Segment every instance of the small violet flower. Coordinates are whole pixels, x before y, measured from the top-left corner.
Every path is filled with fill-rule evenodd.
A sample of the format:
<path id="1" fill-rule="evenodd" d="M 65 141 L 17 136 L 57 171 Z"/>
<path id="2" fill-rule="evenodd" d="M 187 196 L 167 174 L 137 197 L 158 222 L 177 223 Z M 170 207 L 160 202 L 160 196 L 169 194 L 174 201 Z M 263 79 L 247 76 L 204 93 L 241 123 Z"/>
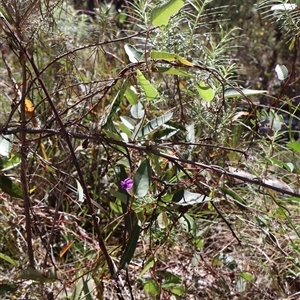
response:
<path id="1" fill-rule="evenodd" d="M 132 188 L 133 184 L 133 180 L 129 178 L 124 179 L 126 180 L 121 181 L 121 188 L 128 191 L 129 190 Z"/>

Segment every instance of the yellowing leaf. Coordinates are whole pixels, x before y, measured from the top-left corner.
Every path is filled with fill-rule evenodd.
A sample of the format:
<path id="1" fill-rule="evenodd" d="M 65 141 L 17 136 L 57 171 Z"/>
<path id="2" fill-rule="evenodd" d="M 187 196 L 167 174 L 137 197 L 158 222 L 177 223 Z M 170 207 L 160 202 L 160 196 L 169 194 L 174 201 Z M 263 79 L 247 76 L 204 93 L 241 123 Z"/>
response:
<path id="1" fill-rule="evenodd" d="M 60 258 L 70 249 L 74 242 L 73 240 L 72 242 L 71 242 L 67 244 L 61 249 L 60 254 L 59 253 Z"/>
<path id="2" fill-rule="evenodd" d="M 25 108 L 26 112 L 31 113 L 33 113 L 34 109 L 34 106 L 31 100 L 27 99 L 25 99 Z"/>
<path id="3" fill-rule="evenodd" d="M 177 61 L 186 66 L 190 66 L 191 67 L 195 65 L 193 63 L 189 61 L 184 58 L 181 57 L 177 55 L 175 57 Z"/>

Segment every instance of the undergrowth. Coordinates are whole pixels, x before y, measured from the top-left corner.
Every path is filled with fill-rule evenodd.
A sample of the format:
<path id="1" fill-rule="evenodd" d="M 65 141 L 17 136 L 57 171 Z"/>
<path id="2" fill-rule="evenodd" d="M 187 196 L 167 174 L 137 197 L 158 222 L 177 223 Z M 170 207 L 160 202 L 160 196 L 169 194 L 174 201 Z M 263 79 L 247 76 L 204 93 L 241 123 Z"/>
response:
<path id="1" fill-rule="evenodd" d="M 163 5 L 156 1 L 128 1 L 118 13 L 111 4 L 100 4 L 93 13 L 84 14 L 85 7 L 75 9 L 68 1 L 2 1 L 1 5 L 1 100 L 0 179 L 1 194 L 0 293 L 7 299 L 175 299 L 297 299 L 299 287 L 299 239 L 298 223 L 299 185 L 298 98 L 294 93 L 299 83 L 298 48 L 298 7 L 278 1 L 263 1 L 255 5 L 244 3 L 240 10 L 250 9 L 257 28 L 245 28 L 240 15 L 228 5 L 222 6 L 212 0 L 167 1 Z M 266 50 L 262 56 L 254 46 L 257 38 Z M 265 22 L 277 29 L 270 35 Z M 245 37 L 250 43 L 247 56 L 244 43 Z M 283 44 L 277 34 L 289 36 Z M 254 78 L 255 68 L 260 68 L 260 76 Z"/>

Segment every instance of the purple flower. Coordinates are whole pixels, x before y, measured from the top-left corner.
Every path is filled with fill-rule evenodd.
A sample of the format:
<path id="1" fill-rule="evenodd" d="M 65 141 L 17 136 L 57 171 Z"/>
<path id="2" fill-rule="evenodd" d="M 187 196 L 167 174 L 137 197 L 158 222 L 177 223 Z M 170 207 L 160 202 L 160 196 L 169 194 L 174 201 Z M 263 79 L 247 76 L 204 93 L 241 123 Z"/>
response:
<path id="1" fill-rule="evenodd" d="M 121 188 L 125 190 L 130 190 L 132 188 L 133 184 L 133 180 L 129 178 L 124 179 L 126 180 L 121 181 Z"/>

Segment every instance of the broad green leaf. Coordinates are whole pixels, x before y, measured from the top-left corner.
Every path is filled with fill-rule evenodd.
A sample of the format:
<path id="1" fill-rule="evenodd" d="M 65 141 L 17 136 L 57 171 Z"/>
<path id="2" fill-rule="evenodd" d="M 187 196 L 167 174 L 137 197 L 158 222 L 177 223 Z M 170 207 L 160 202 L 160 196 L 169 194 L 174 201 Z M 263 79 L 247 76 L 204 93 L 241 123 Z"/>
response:
<path id="1" fill-rule="evenodd" d="M 141 61 L 143 58 L 143 51 L 138 50 L 133 46 L 129 44 L 125 44 L 124 48 L 126 53 L 128 56 L 129 60 L 131 63 L 135 63 Z"/>
<path id="2" fill-rule="evenodd" d="M 155 297 L 159 295 L 160 291 L 160 289 L 156 281 L 152 279 L 147 281 L 146 281 L 143 288 L 144 288 L 145 293 L 146 293 L 152 296 L 153 297 Z"/>
<path id="3" fill-rule="evenodd" d="M 215 93 L 213 89 L 208 85 L 206 85 L 204 81 L 200 81 L 199 85 L 196 86 L 197 89 L 200 96 L 207 102 L 209 102 L 213 100 L 215 95 Z"/>
<path id="4" fill-rule="evenodd" d="M 133 118 L 138 119 L 142 119 L 145 113 L 144 107 L 143 106 L 141 102 L 139 100 L 138 103 L 134 105 L 133 104 L 130 110 L 130 112 Z"/>
<path id="5" fill-rule="evenodd" d="M 0 157 L 0 170 L 4 172 L 12 169 L 17 166 L 21 163 L 20 157 L 18 153 L 12 153 L 9 158 L 7 157 Z"/>
<path id="6" fill-rule="evenodd" d="M 173 53 L 168 52 L 154 51 L 154 50 L 150 52 L 150 57 L 153 59 L 157 59 L 164 60 L 172 62 L 176 61 L 176 55 Z"/>
<path id="7" fill-rule="evenodd" d="M 152 10 L 151 15 L 151 20 L 152 24 L 156 26 L 167 25 L 171 16 L 177 13 L 182 7 L 185 1 L 181 0 L 171 0 L 159 6 L 157 6 Z"/>
<path id="8" fill-rule="evenodd" d="M 138 102 L 137 94 L 135 88 L 133 87 L 127 87 L 125 91 L 125 96 L 130 104 L 133 105 L 137 104 Z"/>
<path id="9" fill-rule="evenodd" d="M 169 222 L 169 220 L 167 216 L 165 211 L 163 211 L 158 215 L 157 220 L 158 226 L 162 229 L 166 228 L 168 226 Z"/>
<path id="10" fill-rule="evenodd" d="M 5 138 L 0 135 L 0 155 L 8 157 L 10 155 L 12 148 L 12 142 L 10 141 L 13 141 L 13 135 L 9 135 L 5 136 Z"/>
<path id="11" fill-rule="evenodd" d="M 19 186 L 14 183 L 13 182 L 10 178 L 4 175 L 0 175 L 0 187 L 2 191 L 13 197 L 23 199 L 22 192 Z"/>
<path id="12" fill-rule="evenodd" d="M 189 233 L 193 235 L 196 233 L 196 224 L 194 218 L 189 215 L 185 213 L 182 217 L 179 218 L 179 223 L 183 229 L 184 230 Z"/>
<path id="13" fill-rule="evenodd" d="M 238 98 L 243 96 L 239 91 L 233 88 L 230 88 L 225 90 L 224 95 L 225 98 Z M 245 96 L 249 96 L 254 95 L 265 94 L 269 92 L 266 90 L 261 90 L 243 89 L 242 87 L 241 91 Z"/>
<path id="14" fill-rule="evenodd" d="M 151 168 L 150 163 L 148 159 L 145 159 L 140 165 L 136 172 L 135 176 L 134 177 L 134 184 L 133 188 L 134 192 L 134 195 L 138 197 L 144 197 L 147 193 L 150 186 L 151 174 Z"/>
<path id="15" fill-rule="evenodd" d="M 300 152 L 300 143 L 299 141 L 295 141 L 293 142 L 289 142 L 287 145 L 289 148 L 296 152 Z"/>
<path id="16" fill-rule="evenodd" d="M 166 271 L 164 274 L 165 278 L 165 280 L 162 286 L 164 287 L 164 288 L 173 286 L 177 284 L 180 284 L 182 281 L 180 277 L 170 272 Z"/>
<path id="17" fill-rule="evenodd" d="M 240 293 L 246 292 L 245 291 L 247 286 L 247 282 L 241 277 L 239 278 L 238 279 L 236 283 L 236 291 Z"/>
<path id="18" fill-rule="evenodd" d="M 156 118 L 147 123 L 138 133 L 136 137 L 138 138 L 140 137 L 144 137 L 154 131 L 167 122 L 172 118 L 173 114 L 174 113 L 169 113 L 162 116 Z"/>
<path id="19" fill-rule="evenodd" d="M 0 293 L 1 297 L 3 295 L 7 295 L 9 293 L 15 293 L 19 288 L 18 284 L 10 283 L 6 283 L 2 282 L 0 285 Z"/>
<path id="20" fill-rule="evenodd" d="M 170 289 L 170 292 L 174 295 L 178 296 L 182 296 L 184 295 L 186 291 L 185 292 L 185 287 L 182 285 L 178 285 L 180 286 L 176 286 Z"/>
<path id="21" fill-rule="evenodd" d="M 121 200 L 121 202 L 127 205 L 128 203 L 128 195 L 124 193 L 115 191 L 113 190 L 109 190 L 110 194 L 117 198 L 117 199 Z"/>
<path id="22" fill-rule="evenodd" d="M 211 200 L 210 198 L 202 194 L 190 192 L 186 190 L 180 190 L 173 195 L 172 202 L 174 202 L 174 204 L 182 206 L 192 205 L 201 203 L 205 201 L 206 202 Z"/>
<path id="23" fill-rule="evenodd" d="M 136 223 L 131 232 L 129 238 L 124 252 L 121 258 L 120 263 L 120 269 L 127 269 L 130 262 L 134 254 L 136 248 L 140 233 L 140 227 L 137 222 Z"/>
<path id="24" fill-rule="evenodd" d="M 136 122 L 132 119 L 130 117 L 124 116 L 120 116 L 120 118 L 122 122 L 129 130 L 133 130 L 136 124 Z"/>
<path id="25" fill-rule="evenodd" d="M 152 100 L 158 97 L 158 93 L 154 86 L 150 83 L 150 81 L 146 79 L 140 70 L 137 70 L 137 79 L 143 90 L 148 100 Z"/>
<path id="26" fill-rule="evenodd" d="M 1 259 L 7 262 L 13 266 L 18 267 L 19 263 L 10 257 L 2 253 L 0 253 L 0 259 Z"/>
<path id="27" fill-rule="evenodd" d="M 288 70 L 286 66 L 285 65 L 281 65 L 277 64 L 275 68 L 275 71 L 277 75 L 279 80 L 283 81 L 283 80 L 287 79 L 288 75 Z"/>

